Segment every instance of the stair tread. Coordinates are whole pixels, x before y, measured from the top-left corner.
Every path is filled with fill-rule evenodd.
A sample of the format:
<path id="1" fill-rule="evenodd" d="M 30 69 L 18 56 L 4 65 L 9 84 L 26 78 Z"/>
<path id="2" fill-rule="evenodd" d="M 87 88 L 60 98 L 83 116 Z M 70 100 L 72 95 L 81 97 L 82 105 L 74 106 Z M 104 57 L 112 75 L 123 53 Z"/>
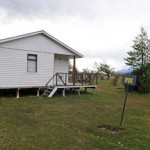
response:
<path id="1" fill-rule="evenodd" d="M 55 88 L 46 88 L 51 90 Z"/>
<path id="2" fill-rule="evenodd" d="M 47 95 L 51 93 L 52 92 L 45 92 L 46 95 L 47 93 Z"/>
<path id="3" fill-rule="evenodd" d="M 47 91 L 52 91 L 54 89 L 47 89 Z"/>
<path id="4" fill-rule="evenodd" d="M 48 87 L 47 87 L 42 95 L 43 96 L 44 96 L 48 97 L 54 89 L 56 87 L 54 86 L 50 86 Z"/>

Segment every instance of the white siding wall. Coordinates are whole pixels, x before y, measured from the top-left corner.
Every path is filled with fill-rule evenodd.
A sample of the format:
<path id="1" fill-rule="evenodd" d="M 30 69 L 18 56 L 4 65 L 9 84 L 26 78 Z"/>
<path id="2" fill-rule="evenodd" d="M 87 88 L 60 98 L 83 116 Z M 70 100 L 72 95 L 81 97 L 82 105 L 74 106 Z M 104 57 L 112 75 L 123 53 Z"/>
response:
<path id="1" fill-rule="evenodd" d="M 73 56 L 74 54 L 70 51 L 59 44 L 50 39 L 43 34 L 39 34 L 32 36 L 28 37 L 3 43 L 0 44 L 0 88 L 12 88 L 27 87 L 44 86 L 51 77 L 57 72 L 63 72 L 67 73 L 68 71 L 68 60 L 69 56 Z M 35 73 L 27 72 L 27 54 L 37 54 L 37 72 Z M 56 56 L 54 62 L 54 55 Z M 62 54 L 60 55 L 55 55 L 57 54 Z"/>
<path id="2" fill-rule="evenodd" d="M 12 48 L 28 50 L 44 52 L 54 53 L 57 54 L 70 55 L 74 55 L 73 53 L 65 48 L 59 44 L 52 40 L 51 40 L 43 34 L 40 34 L 36 35 L 20 39 L 0 44 L 0 47 Z"/>
<path id="3" fill-rule="evenodd" d="M 19 50 L 5 49 L 0 48 L 0 88 L 6 88 L 23 87 L 40 86 L 44 86 L 48 80 L 52 77 L 53 73 L 54 59 L 54 54 L 38 52 L 32 52 Z M 37 72 L 35 73 L 27 72 L 27 54 L 37 54 Z"/>

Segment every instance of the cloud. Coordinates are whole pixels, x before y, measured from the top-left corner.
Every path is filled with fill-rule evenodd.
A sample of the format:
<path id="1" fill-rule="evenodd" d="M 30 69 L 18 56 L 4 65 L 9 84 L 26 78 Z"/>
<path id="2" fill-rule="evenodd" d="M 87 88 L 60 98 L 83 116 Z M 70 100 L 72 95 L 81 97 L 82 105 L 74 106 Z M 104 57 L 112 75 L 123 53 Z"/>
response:
<path id="1" fill-rule="evenodd" d="M 74 49 L 78 51 L 83 54 L 90 62 L 88 66 L 96 60 L 105 59 L 111 62 L 116 66 L 123 66 L 124 60 L 127 51 L 131 50 L 132 41 L 135 37 L 140 31 L 140 26 L 143 24 L 147 31 L 150 31 L 150 25 L 149 16 L 150 10 L 149 8 L 150 4 L 149 0 L 107 0 L 0 0 L 0 38 L 12 36 L 44 29 L 46 31 L 54 36 Z M 79 63 L 83 65 L 83 62 Z"/>
<path id="2" fill-rule="evenodd" d="M 131 22 L 133 18 L 137 18 L 142 16 L 143 18 L 147 17 L 144 15 L 149 13 L 149 9 L 150 1 L 148 0 L 125 0 L 127 1 L 121 0 L 70 0 L 0 0 L 0 9 L 3 9 L 6 13 L 8 18 L 9 17 L 19 17 L 19 16 L 28 18 L 29 17 L 35 17 L 39 18 L 39 17 L 48 19 L 49 17 L 54 19 L 57 18 L 63 17 L 72 16 L 84 17 L 84 19 L 89 18 L 91 19 L 96 17 L 97 18 L 101 19 L 101 21 L 109 19 L 111 20 L 116 19 L 126 20 L 127 18 L 131 18 Z"/>
<path id="3" fill-rule="evenodd" d="M 79 16 L 79 17 L 83 16 L 88 18 L 90 17 L 91 18 L 95 16 L 96 14 L 94 7 L 96 6 L 95 3 L 98 0 L 93 1 L 89 0 L 49 0 L 0 0 L 0 9 L 2 9 L 5 11 L 6 17 L 14 17 L 12 18 L 19 17 L 25 17 L 26 19 L 29 17 L 41 18 L 46 19 L 50 18 L 55 19 L 62 17 L 73 16 Z"/>

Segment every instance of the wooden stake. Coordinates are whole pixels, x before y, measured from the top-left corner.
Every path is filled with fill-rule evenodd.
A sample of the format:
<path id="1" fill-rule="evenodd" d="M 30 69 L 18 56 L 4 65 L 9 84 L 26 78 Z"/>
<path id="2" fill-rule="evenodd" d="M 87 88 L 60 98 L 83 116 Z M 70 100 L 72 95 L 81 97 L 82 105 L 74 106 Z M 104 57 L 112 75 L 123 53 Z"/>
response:
<path id="1" fill-rule="evenodd" d="M 37 89 L 37 96 L 41 95 L 39 94 L 40 90 L 40 89 L 41 88 Z"/>
<path id="2" fill-rule="evenodd" d="M 80 87 L 78 90 L 78 94 L 80 97 Z"/>
<path id="3" fill-rule="evenodd" d="M 19 98 L 19 87 L 16 91 L 16 98 Z"/>
<path id="4" fill-rule="evenodd" d="M 87 88 L 85 86 L 85 92 L 87 92 Z"/>
<path id="5" fill-rule="evenodd" d="M 95 94 L 96 88 L 93 89 L 93 94 Z"/>
<path id="6" fill-rule="evenodd" d="M 62 92 L 63 97 L 65 97 L 65 87 Z"/>

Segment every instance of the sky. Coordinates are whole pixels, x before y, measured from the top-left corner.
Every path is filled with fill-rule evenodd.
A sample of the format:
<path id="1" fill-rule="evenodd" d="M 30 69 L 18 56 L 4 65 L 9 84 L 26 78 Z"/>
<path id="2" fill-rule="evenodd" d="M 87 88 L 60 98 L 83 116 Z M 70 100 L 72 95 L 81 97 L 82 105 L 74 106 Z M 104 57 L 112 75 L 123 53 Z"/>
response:
<path id="1" fill-rule="evenodd" d="M 124 60 L 127 56 L 128 51 L 132 50 L 133 41 L 135 37 L 140 33 L 141 26 L 143 26 L 149 35 L 150 31 L 150 0 L 0 0 L 0 39 L 41 30 L 44 30 L 53 36 L 66 44 L 80 53 L 84 55 L 84 58 L 77 60 L 77 67 L 80 71 L 86 68 L 93 69 L 94 61 L 99 63 L 104 61 L 116 70 L 123 69 L 127 67 L 125 64 Z"/>

